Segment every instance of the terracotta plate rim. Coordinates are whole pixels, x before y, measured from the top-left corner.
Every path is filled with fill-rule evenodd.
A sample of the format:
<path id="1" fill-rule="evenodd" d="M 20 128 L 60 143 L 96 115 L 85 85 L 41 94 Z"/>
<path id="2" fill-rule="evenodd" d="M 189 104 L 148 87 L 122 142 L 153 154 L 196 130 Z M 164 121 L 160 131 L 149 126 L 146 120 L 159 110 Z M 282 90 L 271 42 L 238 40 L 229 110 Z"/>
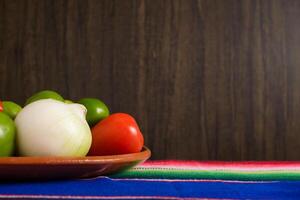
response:
<path id="1" fill-rule="evenodd" d="M 30 164 L 35 165 L 53 165 L 62 164 L 66 165 L 79 164 L 99 164 L 104 163 L 102 164 L 113 163 L 120 163 L 136 161 L 142 161 L 146 160 L 151 156 L 151 152 L 150 149 L 145 146 L 144 146 L 141 152 L 128 154 L 115 155 L 103 156 L 97 156 L 75 157 L 4 157 L 0 158 L 0 165 L 22 165 L 26 164 L 26 165 Z"/>

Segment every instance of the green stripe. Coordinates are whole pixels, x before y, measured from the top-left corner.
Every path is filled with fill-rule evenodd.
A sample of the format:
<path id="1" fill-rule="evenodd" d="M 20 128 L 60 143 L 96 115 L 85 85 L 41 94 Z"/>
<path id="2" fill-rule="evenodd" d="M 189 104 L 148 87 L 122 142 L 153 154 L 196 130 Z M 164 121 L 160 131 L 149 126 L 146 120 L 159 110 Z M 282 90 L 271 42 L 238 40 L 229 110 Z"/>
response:
<path id="1" fill-rule="evenodd" d="M 151 169 L 131 169 L 133 170 L 124 171 L 120 173 L 110 176 L 116 178 L 144 178 L 167 179 L 209 179 L 232 180 L 242 180 L 260 181 L 283 180 L 300 180 L 300 171 L 241 171 L 220 171 L 198 170 L 179 170 L 175 169 L 171 170 Z"/>

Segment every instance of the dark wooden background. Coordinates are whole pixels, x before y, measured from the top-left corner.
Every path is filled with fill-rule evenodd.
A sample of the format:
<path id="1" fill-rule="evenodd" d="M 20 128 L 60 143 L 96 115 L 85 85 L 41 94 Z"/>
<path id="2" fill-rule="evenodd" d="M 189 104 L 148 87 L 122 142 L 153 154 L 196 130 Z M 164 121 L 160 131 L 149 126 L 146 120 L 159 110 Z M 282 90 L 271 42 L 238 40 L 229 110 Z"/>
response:
<path id="1" fill-rule="evenodd" d="M 146 144 L 153 150 L 153 159 L 208 159 L 231 160 L 293 160 L 300 159 L 300 1 L 296 0 L 199 0 L 122 0 L 56 1 L 50 0 L 22 1 L 0 0 L 0 98 L 13 100 L 22 104 L 26 98 L 38 90 L 47 89 L 57 90 L 65 97 L 74 100 L 84 97 L 99 97 L 108 104 L 112 112 L 126 112 L 135 116 L 145 136 Z"/>

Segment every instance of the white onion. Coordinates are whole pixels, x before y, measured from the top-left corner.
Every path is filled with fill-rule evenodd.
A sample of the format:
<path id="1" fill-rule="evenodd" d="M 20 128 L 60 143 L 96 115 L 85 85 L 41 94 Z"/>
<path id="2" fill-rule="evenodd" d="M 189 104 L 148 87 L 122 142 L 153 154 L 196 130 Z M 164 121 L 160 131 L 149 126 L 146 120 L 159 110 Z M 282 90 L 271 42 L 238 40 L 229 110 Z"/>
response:
<path id="1" fill-rule="evenodd" d="M 23 108 L 16 117 L 15 121 L 17 129 L 17 144 L 19 152 L 21 156 L 84 156 L 88 153 L 91 143 L 92 138 L 90 129 L 85 119 L 86 112 L 86 108 L 79 104 L 68 104 L 50 99 L 43 99 L 32 103 Z"/>

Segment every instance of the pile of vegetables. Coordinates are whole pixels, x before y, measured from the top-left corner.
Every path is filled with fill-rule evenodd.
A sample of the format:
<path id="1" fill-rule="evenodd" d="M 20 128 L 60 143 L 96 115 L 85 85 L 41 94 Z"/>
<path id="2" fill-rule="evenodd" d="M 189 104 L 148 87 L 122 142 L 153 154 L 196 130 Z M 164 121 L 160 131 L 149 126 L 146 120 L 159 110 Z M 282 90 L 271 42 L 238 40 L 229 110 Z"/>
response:
<path id="1" fill-rule="evenodd" d="M 108 107 L 100 100 L 95 98 L 83 98 L 75 103 L 65 99 L 55 91 L 46 90 L 37 93 L 26 100 L 24 108 L 11 101 L 0 101 L 0 157 L 15 156 L 92 156 L 112 155 L 141 152 L 144 142 L 143 136 L 134 118 L 128 114 L 120 113 L 110 114 Z"/>

